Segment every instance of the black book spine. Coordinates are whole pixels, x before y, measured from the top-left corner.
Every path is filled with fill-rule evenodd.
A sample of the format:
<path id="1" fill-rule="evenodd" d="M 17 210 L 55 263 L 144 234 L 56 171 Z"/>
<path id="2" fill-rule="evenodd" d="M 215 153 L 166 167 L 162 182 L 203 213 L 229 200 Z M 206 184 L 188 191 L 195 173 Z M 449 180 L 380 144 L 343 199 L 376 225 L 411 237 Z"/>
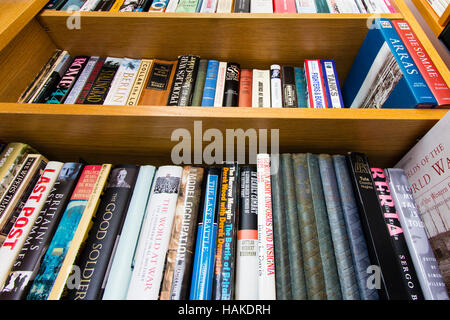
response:
<path id="1" fill-rule="evenodd" d="M 227 63 L 227 66 L 225 78 L 224 95 L 223 102 L 223 106 L 228 107 L 237 107 L 239 102 L 239 95 L 240 73 L 240 65 L 236 63 L 230 62 L 232 63 Z"/>
<path id="2" fill-rule="evenodd" d="M 373 182 L 370 166 L 366 155 L 362 153 L 350 152 L 346 157 L 348 167 L 350 172 L 362 226 L 365 235 L 370 259 L 375 268 L 366 271 L 370 274 L 366 284 L 374 287 L 379 290 L 380 299 L 397 300 L 409 300 L 409 295 L 403 284 L 403 276 L 398 267 L 396 253 L 392 246 L 389 233 L 386 225 Z"/>
<path id="3" fill-rule="evenodd" d="M 375 188 L 380 204 L 389 234 L 392 245 L 396 253 L 398 268 L 402 273 L 402 277 L 405 289 L 408 292 L 410 300 L 424 300 L 424 298 L 411 256 L 408 249 L 403 231 L 392 195 L 388 184 L 384 170 L 380 168 L 371 168 L 372 176 Z"/>
<path id="4" fill-rule="evenodd" d="M 194 90 L 195 81 L 197 76 L 200 61 L 200 57 L 196 56 L 189 56 L 187 64 L 185 77 L 182 86 L 178 106 L 192 106 L 192 101 Z"/>
<path id="5" fill-rule="evenodd" d="M 141 12 L 147 12 L 149 9 L 153 1 L 154 0 L 139 0 L 139 1 L 134 11 Z"/>
<path id="6" fill-rule="evenodd" d="M 55 183 L 28 236 L 26 241 L 19 254 L 9 274 L 5 286 L 0 294 L 0 300 L 24 300 L 39 269 L 42 259 L 46 252 L 69 200 L 73 190 L 81 172 L 82 165 L 78 163 L 66 163 L 63 166 Z"/>
<path id="7" fill-rule="evenodd" d="M 234 11 L 236 13 L 250 13 L 250 0 L 235 0 Z"/>
<path id="8" fill-rule="evenodd" d="M 134 165 L 118 165 L 112 171 L 110 175 L 110 179 L 98 208 L 94 222 L 87 239 L 83 250 L 77 263 L 80 268 L 81 281 L 78 288 L 69 290 L 68 298 L 76 300 L 97 300 L 101 299 L 106 282 L 105 282 L 107 271 L 113 256 L 113 250 L 118 240 L 118 236 L 121 230 L 134 187 L 139 169 L 139 167 Z"/>
<path id="9" fill-rule="evenodd" d="M 121 59 L 115 58 L 107 58 L 104 63 L 100 71 L 91 88 L 84 101 L 84 104 L 103 104 L 104 101 L 108 93 L 113 80 L 116 73 L 120 66 Z"/>
<path id="10" fill-rule="evenodd" d="M 68 0 L 52 0 L 47 3 L 47 5 L 43 8 L 46 9 L 50 10 L 52 9 L 56 10 L 64 5 L 67 1 Z"/>
<path id="11" fill-rule="evenodd" d="M 293 66 L 282 66 L 282 75 L 281 79 L 282 83 L 282 95 L 283 107 L 290 108 L 294 108 L 298 107 L 295 78 L 295 72 Z"/>
<path id="12" fill-rule="evenodd" d="M 109 11 L 113 5 L 115 1 L 116 0 L 101 0 L 98 5 L 95 9 L 94 11 Z"/>
<path id="13" fill-rule="evenodd" d="M 180 99 L 182 87 L 186 76 L 186 71 L 189 58 L 188 55 L 178 56 L 178 61 L 173 81 L 172 86 L 167 103 L 168 106 L 178 106 Z"/>

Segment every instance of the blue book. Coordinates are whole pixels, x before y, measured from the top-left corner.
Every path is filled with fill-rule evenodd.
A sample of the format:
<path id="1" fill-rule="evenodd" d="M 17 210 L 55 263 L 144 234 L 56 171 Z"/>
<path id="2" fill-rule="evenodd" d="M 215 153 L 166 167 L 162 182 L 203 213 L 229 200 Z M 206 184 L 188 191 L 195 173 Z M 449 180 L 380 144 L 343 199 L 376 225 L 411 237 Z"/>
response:
<path id="1" fill-rule="evenodd" d="M 300 67 L 295 67 L 294 69 L 296 86 L 297 94 L 298 107 L 301 108 L 306 108 L 308 103 L 307 100 L 307 92 L 305 74 L 304 69 Z"/>
<path id="2" fill-rule="evenodd" d="M 434 107 L 437 102 L 403 43 L 391 23 L 388 19 L 375 19 L 374 24 L 368 33 L 347 77 L 343 90 L 343 96 L 346 107 L 355 108 L 407 108 Z"/>
<path id="3" fill-rule="evenodd" d="M 334 60 L 320 60 L 321 65 L 326 96 L 328 103 L 329 108 L 343 108 L 344 106 L 340 87 L 336 69 Z"/>
<path id="4" fill-rule="evenodd" d="M 202 5 L 203 1 L 204 0 L 199 0 L 197 4 L 196 12 L 200 12 L 201 10 Z"/>
<path id="5" fill-rule="evenodd" d="M 125 300 L 127 295 L 128 287 L 131 277 L 133 269 L 134 255 L 138 240 L 142 223 L 150 192 L 155 171 L 155 167 L 150 165 L 145 165 L 140 167 L 139 174 L 135 186 L 121 234 L 113 260 L 102 299 L 105 300 Z"/>
<path id="6" fill-rule="evenodd" d="M 218 168 L 209 168 L 205 185 L 203 214 L 198 214 L 198 227 L 196 244 L 194 262 L 190 292 L 190 300 L 210 300 L 212 295 L 212 289 L 214 269 L 214 262 L 216 242 L 217 224 L 217 218 L 216 211 L 219 187 L 220 171 Z"/>
<path id="7" fill-rule="evenodd" d="M 216 86 L 218 73 L 219 63 L 219 61 L 215 60 L 209 60 L 208 63 L 207 71 L 206 75 L 202 101 L 201 106 L 212 107 L 214 106 L 214 102 Z"/>

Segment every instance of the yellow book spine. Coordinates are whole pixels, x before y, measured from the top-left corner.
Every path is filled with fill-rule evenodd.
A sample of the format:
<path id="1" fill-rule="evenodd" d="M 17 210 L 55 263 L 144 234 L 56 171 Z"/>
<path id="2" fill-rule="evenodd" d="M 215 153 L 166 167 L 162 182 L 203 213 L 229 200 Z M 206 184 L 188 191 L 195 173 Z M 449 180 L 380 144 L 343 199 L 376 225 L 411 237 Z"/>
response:
<path id="1" fill-rule="evenodd" d="M 100 201 L 100 197 L 106 185 L 107 180 L 112 167 L 112 164 L 103 164 L 87 204 L 70 245 L 54 284 L 47 299 L 50 300 L 59 300 L 63 294 L 66 283 L 72 270 L 72 267 L 75 262 L 76 258 L 83 243 L 86 240 L 91 222 L 97 210 Z"/>
<path id="2" fill-rule="evenodd" d="M 110 12 L 118 12 L 124 1 L 125 0 L 116 0 L 112 7 L 111 6 Z"/>
<path id="3" fill-rule="evenodd" d="M 152 65 L 153 60 L 149 59 L 142 59 L 140 66 L 137 73 L 136 78 L 133 85 L 127 100 L 126 105 L 129 106 L 133 106 L 137 105 L 138 102 L 143 89 L 146 82 L 147 76 L 148 75 Z"/>

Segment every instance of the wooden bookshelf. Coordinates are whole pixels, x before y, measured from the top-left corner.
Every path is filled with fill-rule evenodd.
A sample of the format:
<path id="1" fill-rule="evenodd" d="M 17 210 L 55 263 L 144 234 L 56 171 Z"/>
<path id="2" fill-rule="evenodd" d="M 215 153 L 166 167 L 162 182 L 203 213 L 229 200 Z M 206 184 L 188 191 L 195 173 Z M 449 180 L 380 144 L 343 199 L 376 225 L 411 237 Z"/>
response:
<path id="1" fill-rule="evenodd" d="M 438 16 L 429 3 L 425 0 L 412 0 L 414 4 L 417 8 L 420 13 L 430 27 L 434 34 L 438 37 L 446 26 L 450 19 L 450 6 L 448 6 L 444 13 L 441 17 Z"/>
<path id="2" fill-rule="evenodd" d="M 8 31 L 9 36 L 0 38 L 0 135 L 4 141 L 24 141 L 34 146 L 50 159 L 65 161 L 83 159 L 92 163 L 145 163 L 158 165 L 170 163 L 170 151 L 177 141 L 171 141 L 172 130 L 184 127 L 193 134 L 194 121 L 201 120 L 203 129 L 216 128 L 225 135 L 227 129 L 279 129 L 280 152 L 343 153 L 347 151 L 359 151 L 367 153 L 372 163 L 381 167 L 393 166 L 448 110 L 387 109 L 381 110 L 340 109 L 324 110 L 302 109 L 203 108 L 199 107 L 109 106 L 18 104 L 17 99 L 56 48 L 66 49 L 73 54 L 124 56 L 136 58 L 156 58 L 175 59 L 179 54 L 191 53 L 206 57 L 239 62 L 242 67 L 256 68 L 267 67 L 273 63 L 301 65 L 305 58 L 335 58 L 339 79 L 342 85 L 368 30 L 368 20 L 375 17 L 365 14 L 221 14 L 80 12 L 80 29 L 69 30 L 65 25 L 71 13 L 50 11 L 35 12 L 35 5 L 43 5 L 43 1 L 29 0 L 27 12 L 28 22 L 22 21 L 20 30 Z M 394 3 L 400 13 L 379 15 L 391 19 L 407 19 L 445 79 L 450 83 L 450 73 L 403 1 L 398 0 Z"/>

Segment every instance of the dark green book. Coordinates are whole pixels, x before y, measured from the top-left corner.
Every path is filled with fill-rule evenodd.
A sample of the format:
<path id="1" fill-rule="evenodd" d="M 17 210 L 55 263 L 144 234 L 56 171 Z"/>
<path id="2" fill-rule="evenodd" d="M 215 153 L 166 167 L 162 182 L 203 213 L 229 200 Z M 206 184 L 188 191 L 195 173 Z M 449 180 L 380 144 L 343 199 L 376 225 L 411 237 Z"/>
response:
<path id="1" fill-rule="evenodd" d="M 280 165 L 277 171 L 271 175 L 271 183 L 273 222 L 275 266 L 276 296 L 278 300 L 292 300 L 291 284 L 294 279 L 291 279 L 290 272 L 290 262 L 288 250 L 288 242 L 286 228 L 286 218 L 286 213 L 285 206 Z"/>
<path id="2" fill-rule="evenodd" d="M 319 162 L 320 172 L 323 189 L 328 215 L 329 223 L 331 227 L 331 234 L 339 277 L 342 295 L 343 300 L 359 300 L 360 296 L 355 271 L 353 265 L 352 255 L 347 234 L 343 212 L 340 201 L 340 197 L 335 173 L 331 156 L 327 154 L 319 154 Z"/>
<path id="3" fill-rule="evenodd" d="M 200 59 L 197 75 L 195 82 L 194 91 L 191 105 L 194 106 L 201 106 L 202 96 L 203 98 L 203 92 L 206 76 L 208 61 L 207 59 Z"/>
<path id="4" fill-rule="evenodd" d="M 301 241 L 307 297 L 310 300 L 323 300 L 327 299 L 322 262 L 320 252 L 319 242 L 315 218 L 307 163 L 306 154 L 292 154 L 295 183 L 295 189 L 299 222 L 299 226 L 301 237 Z"/>
<path id="5" fill-rule="evenodd" d="M 294 171 L 292 165 L 292 159 L 291 154 L 281 154 L 281 178 L 284 198 L 283 199 L 285 206 L 287 230 L 288 247 L 291 284 L 292 298 L 296 300 L 307 300 L 306 289 L 301 242 L 301 238 L 297 208 L 297 203 L 295 189 Z"/>
<path id="6" fill-rule="evenodd" d="M 327 0 L 315 0 L 316 7 L 317 11 L 317 13 L 330 13 L 329 6 L 328 8 Z"/>
<path id="7" fill-rule="evenodd" d="M 342 297 L 336 263 L 331 235 L 330 226 L 323 191 L 320 175 L 319 164 L 317 155 L 307 153 L 307 159 L 308 167 L 312 198 L 316 223 L 321 256 L 326 290 L 328 300 L 340 300 Z"/>

